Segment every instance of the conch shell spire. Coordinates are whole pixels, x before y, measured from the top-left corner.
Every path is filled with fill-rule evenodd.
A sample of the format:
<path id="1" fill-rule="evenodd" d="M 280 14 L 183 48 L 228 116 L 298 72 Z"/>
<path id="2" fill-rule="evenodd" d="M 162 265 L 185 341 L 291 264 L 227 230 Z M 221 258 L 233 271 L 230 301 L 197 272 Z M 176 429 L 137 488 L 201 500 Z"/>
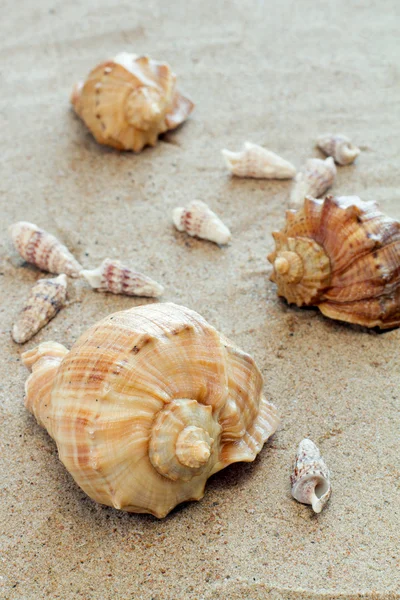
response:
<path id="1" fill-rule="evenodd" d="M 310 439 L 306 438 L 300 442 L 295 459 L 294 468 L 291 478 L 292 492 L 293 497 L 299 502 L 312 505 L 314 512 L 320 513 L 329 499 L 331 494 L 330 475 L 325 463 L 321 456 L 318 448 Z"/>

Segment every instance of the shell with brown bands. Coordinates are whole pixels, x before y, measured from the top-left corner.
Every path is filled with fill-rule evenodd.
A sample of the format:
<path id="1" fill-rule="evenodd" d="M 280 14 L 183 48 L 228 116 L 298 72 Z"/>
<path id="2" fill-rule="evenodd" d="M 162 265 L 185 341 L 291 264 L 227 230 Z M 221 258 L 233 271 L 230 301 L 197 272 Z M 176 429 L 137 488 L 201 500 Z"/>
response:
<path id="1" fill-rule="evenodd" d="M 286 224 L 282 231 L 273 233 L 276 248 L 267 258 L 274 265 L 271 280 L 277 284 L 279 295 L 298 306 L 316 305 L 325 316 L 370 327 L 390 328 L 400 326 L 400 223 L 381 213 L 374 202 L 363 202 L 357 196 L 339 197 L 328 196 L 324 201 L 307 197 L 301 210 L 286 212 Z"/>

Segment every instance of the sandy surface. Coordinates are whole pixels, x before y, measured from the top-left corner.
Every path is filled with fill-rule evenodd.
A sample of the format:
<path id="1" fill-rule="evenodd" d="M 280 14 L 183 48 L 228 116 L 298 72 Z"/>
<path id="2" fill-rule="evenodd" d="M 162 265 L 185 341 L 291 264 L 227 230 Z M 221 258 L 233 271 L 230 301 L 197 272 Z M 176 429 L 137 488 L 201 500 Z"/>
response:
<path id="1" fill-rule="evenodd" d="M 246 139 L 269 146 L 299 167 L 309 156 L 319 156 L 313 146 L 316 135 L 331 129 L 349 134 L 364 150 L 354 166 L 340 168 L 333 191 L 378 201 L 387 214 L 400 219 L 399 145 L 395 114 L 400 101 L 397 2 L 304 1 L 162 2 L 50 1 L 22 4 L 6 0 L 2 8 L 0 46 L 2 51 L 0 119 L 2 141 L 0 188 L 1 214 L 1 479 L 2 483 L 0 597 L 10 599 L 62 598 L 155 600 L 198 599 L 399 598 L 400 575 L 399 426 L 399 329 L 381 334 L 327 320 L 315 310 L 291 309 L 277 298 L 265 257 L 272 248 L 271 231 L 281 226 L 291 183 L 229 179 L 223 165 L 220 148 L 238 148 Z M 30 220 L 61 237 L 85 267 L 97 266 L 106 255 L 124 259 L 166 285 L 165 299 L 192 307 L 256 358 L 265 379 L 265 393 L 282 411 L 282 427 L 253 464 L 237 464 L 211 478 L 203 501 L 182 506 L 163 520 L 119 512 L 93 503 L 80 491 L 57 458 L 55 445 L 22 405 L 27 372 L 19 360 L 21 348 L 10 340 L 12 319 L 41 272 L 23 264 L 7 242 L 6 226 L 20 219 Z M 68 108 L 70 86 L 96 63 L 124 49 L 168 60 L 178 74 L 182 88 L 197 102 L 196 112 L 182 128 L 139 156 L 119 153 L 99 147 Z M 288 475 L 297 444 L 307 434 L 318 443 L 333 473 L 333 495 L 327 509 L 318 516 L 291 499 Z M 70 347 L 82 331 L 103 315 L 147 301 L 96 294 L 79 282 L 70 286 L 71 304 L 25 347 L 53 339 Z M 205 200 L 222 216 L 234 234 L 231 246 L 222 249 L 175 232 L 170 221 L 171 208 L 195 198 Z"/>

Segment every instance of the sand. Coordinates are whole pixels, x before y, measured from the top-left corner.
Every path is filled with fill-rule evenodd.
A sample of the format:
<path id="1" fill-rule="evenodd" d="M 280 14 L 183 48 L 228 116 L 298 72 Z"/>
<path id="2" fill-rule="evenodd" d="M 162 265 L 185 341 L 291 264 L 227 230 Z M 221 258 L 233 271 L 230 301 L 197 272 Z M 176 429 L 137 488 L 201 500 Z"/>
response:
<path id="1" fill-rule="evenodd" d="M 316 136 L 330 130 L 346 133 L 364 150 L 354 166 L 339 168 L 333 191 L 378 201 L 385 212 L 400 220 L 399 149 L 395 112 L 400 100 L 397 1 L 317 3 L 313 1 L 161 2 L 87 1 L 19 3 L 6 0 L 2 13 L 0 44 L 3 58 L 0 113 L 2 143 L 0 189 L 1 213 L 1 479 L 2 483 L 0 597 L 10 599 L 61 598 L 154 600 L 400 598 L 399 416 L 399 330 L 380 333 L 327 320 L 316 310 L 293 309 L 277 298 L 266 255 L 273 247 L 271 232 L 282 226 L 291 184 L 287 182 L 230 179 L 220 155 L 221 148 L 238 149 L 245 140 L 263 144 L 300 167 L 310 156 L 321 156 L 314 146 Z M 180 506 L 161 522 L 150 516 L 128 514 L 95 504 L 79 490 L 58 459 L 55 445 L 22 405 L 27 372 L 20 362 L 21 348 L 10 340 L 11 321 L 41 272 L 22 263 L 7 241 L 7 225 L 21 219 L 32 221 L 59 236 L 86 268 L 95 267 L 107 256 L 123 259 L 166 285 L 164 299 L 186 305 L 200 313 L 255 358 L 265 378 L 265 393 L 281 410 L 282 426 L 253 464 L 235 464 L 211 478 L 203 501 Z M 178 74 L 181 87 L 198 103 L 192 117 L 183 127 L 140 155 L 123 154 L 99 147 L 68 107 L 71 85 L 98 62 L 124 49 L 167 60 Z M 151 301 L 96 294 L 80 282 L 70 284 L 70 304 L 24 348 L 54 339 L 70 347 L 85 328 L 109 313 Z M 319 515 L 290 498 L 289 473 L 298 442 L 308 434 L 319 446 L 332 472 L 333 495 L 327 508 Z M 172 208 L 195 198 L 204 200 L 222 216 L 234 235 L 231 245 L 222 249 L 175 232 L 170 219 Z"/>

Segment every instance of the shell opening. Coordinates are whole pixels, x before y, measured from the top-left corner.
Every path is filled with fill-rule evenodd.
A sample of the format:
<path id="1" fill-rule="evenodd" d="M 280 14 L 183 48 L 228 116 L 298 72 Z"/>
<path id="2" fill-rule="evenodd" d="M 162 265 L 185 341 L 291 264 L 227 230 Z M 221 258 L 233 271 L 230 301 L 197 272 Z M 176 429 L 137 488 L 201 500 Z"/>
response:
<path id="1" fill-rule="evenodd" d="M 311 501 L 312 507 L 315 513 L 320 513 L 327 500 L 327 495 L 330 491 L 330 487 L 329 482 L 325 479 L 319 481 L 314 490 Z"/>

